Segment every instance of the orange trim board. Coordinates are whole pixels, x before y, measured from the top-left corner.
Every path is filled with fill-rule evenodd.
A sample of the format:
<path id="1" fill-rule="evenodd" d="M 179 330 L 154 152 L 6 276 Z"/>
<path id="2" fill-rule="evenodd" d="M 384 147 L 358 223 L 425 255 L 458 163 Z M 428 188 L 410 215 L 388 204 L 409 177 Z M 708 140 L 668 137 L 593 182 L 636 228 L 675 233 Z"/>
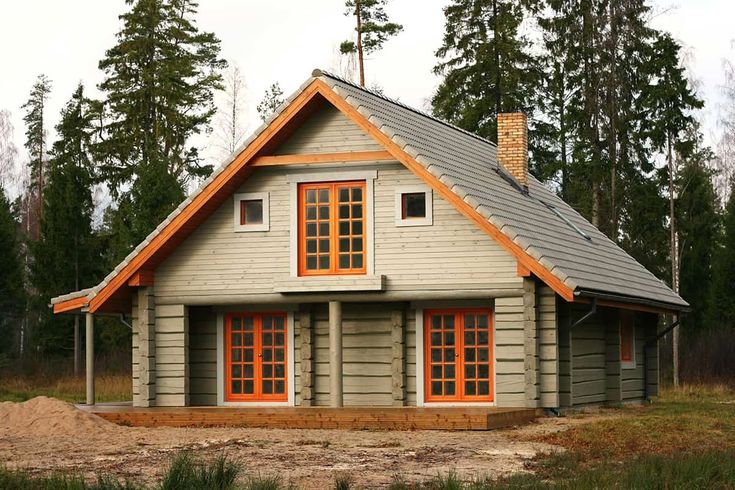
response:
<path id="1" fill-rule="evenodd" d="M 211 213 L 212 209 L 207 209 L 207 202 L 221 192 L 230 192 L 228 184 L 246 167 L 252 167 L 255 157 L 319 94 L 385 147 L 388 153 L 427 183 L 461 212 L 516 257 L 521 264 L 542 280 L 567 301 L 574 301 L 573 291 L 465 202 L 456 195 L 443 183 L 403 150 L 321 80 L 315 78 L 265 129 L 211 182 L 157 235 L 89 302 L 89 312 L 97 312 L 121 288 L 127 285 L 129 279 L 161 250 L 167 242 L 181 232 L 186 232 L 188 221 L 200 213 L 205 214 Z"/>
<path id="2" fill-rule="evenodd" d="M 271 155 L 262 156 L 256 157 L 251 165 L 255 167 L 274 166 L 302 164 L 314 164 L 344 162 L 369 161 L 377 161 L 394 160 L 393 156 L 387 151 L 358 151 L 356 152 L 343 152 L 316 154 Z"/>
<path id="3" fill-rule="evenodd" d="M 87 295 L 81 297 L 67 300 L 57 303 L 53 305 L 53 313 L 55 314 L 62 313 L 73 310 L 81 308 L 86 304 L 87 300 Z"/>

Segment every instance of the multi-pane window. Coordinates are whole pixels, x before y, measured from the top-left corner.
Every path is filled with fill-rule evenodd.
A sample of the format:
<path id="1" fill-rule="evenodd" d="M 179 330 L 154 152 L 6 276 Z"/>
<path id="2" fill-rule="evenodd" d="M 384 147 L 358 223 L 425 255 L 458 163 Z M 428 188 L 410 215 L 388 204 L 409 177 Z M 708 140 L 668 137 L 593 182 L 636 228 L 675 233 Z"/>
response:
<path id="1" fill-rule="evenodd" d="M 226 315 L 225 343 L 226 355 L 226 400 L 231 401 L 287 401 L 287 317 L 285 313 L 243 313 Z"/>
<path id="2" fill-rule="evenodd" d="M 424 338 L 425 344 L 425 401 L 493 401 L 493 372 L 492 311 L 483 309 L 468 309 L 466 310 L 426 310 L 425 315 Z"/>
<path id="3" fill-rule="evenodd" d="M 366 210 L 365 181 L 351 182 L 313 183 L 299 185 L 299 275 L 362 274 L 366 273 Z"/>

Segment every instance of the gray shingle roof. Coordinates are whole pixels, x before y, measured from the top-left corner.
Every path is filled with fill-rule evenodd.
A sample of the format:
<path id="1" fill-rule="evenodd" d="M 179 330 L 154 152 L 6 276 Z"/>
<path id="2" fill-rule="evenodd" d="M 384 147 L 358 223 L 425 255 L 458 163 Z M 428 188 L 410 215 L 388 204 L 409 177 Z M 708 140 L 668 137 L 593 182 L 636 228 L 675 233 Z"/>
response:
<path id="1" fill-rule="evenodd" d="M 688 304 L 537 180 L 530 176 L 528 194 L 524 194 L 497 162 L 495 144 L 391 99 L 357 86 L 328 73 L 316 70 L 313 75 L 323 81 L 405 151 L 496 227 L 569 287 L 577 292 L 604 293 L 663 304 L 684 309 Z M 286 100 L 266 122 L 262 125 L 190 196 L 183 202 L 99 284 L 92 288 L 53 298 L 51 304 L 85 296 L 91 301 L 119 273 L 237 157 L 315 78 L 310 78 Z M 564 218 L 592 239 L 587 239 L 567 223 Z M 563 219 L 548 207 L 556 208 Z"/>
<path id="2" fill-rule="evenodd" d="M 688 306 L 684 300 L 536 179 L 530 175 L 527 194 L 522 192 L 498 163 L 495 144 L 381 95 L 357 86 L 331 74 L 316 71 L 323 81 L 383 132 L 495 226 L 569 287 L 577 292 L 600 293 L 638 299 L 680 307 Z"/>

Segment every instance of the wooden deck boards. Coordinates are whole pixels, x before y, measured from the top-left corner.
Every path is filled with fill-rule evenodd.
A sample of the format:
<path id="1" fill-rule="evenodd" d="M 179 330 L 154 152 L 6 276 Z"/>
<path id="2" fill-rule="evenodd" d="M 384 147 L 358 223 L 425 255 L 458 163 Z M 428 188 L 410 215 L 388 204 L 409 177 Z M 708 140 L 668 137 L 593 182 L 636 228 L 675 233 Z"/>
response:
<path id="1" fill-rule="evenodd" d="M 97 405 L 93 407 L 84 406 L 80 407 L 112 422 L 125 425 L 147 427 L 223 427 L 326 429 L 428 430 L 487 430 L 524 424 L 533 420 L 541 414 L 537 409 L 481 407 L 346 407 L 342 408 L 310 407 L 164 407 L 139 408 L 128 406 Z"/>

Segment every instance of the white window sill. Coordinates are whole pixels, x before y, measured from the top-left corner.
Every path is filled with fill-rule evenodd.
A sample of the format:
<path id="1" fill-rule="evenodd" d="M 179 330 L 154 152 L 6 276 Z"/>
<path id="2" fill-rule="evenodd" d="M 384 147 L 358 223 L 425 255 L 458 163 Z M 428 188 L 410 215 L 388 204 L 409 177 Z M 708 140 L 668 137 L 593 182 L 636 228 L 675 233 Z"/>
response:
<path id="1" fill-rule="evenodd" d="M 298 277 L 289 277 L 274 281 L 274 291 L 285 294 L 290 293 L 315 292 L 342 292 L 381 291 L 385 290 L 385 275 L 348 275 L 346 276 L 320 276 Z"/>

